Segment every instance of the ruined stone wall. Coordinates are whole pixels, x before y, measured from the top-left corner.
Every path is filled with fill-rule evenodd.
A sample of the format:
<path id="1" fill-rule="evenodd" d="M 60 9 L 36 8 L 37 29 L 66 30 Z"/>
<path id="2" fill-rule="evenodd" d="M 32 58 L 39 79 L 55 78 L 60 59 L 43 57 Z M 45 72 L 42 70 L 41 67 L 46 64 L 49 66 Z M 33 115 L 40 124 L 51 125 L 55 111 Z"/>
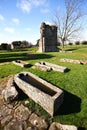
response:
<path id="1" fill-rule="evenodd" d="M 45 52 L 58 51 L 57 44 L 57 27 L 53 25 L 51 26 L 44 23 L 42 23 L 40 29 L 40 33 L 41 35 L 39 45 L 39 50 L 37 51 L 41 52 Z"/>

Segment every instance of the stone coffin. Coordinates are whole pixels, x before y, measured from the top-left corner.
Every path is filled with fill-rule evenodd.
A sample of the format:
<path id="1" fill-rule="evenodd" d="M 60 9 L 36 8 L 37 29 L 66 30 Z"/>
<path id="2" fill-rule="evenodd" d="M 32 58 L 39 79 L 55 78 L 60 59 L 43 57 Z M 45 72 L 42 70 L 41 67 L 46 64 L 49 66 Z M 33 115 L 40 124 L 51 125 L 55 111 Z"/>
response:
<path id="1" fill-rule="evenodd" d="M 45 65 L 45 62 L 39 62 L 35 63 L 35 65 L 31 68 L 41 69 L 39 70 L 46 71 L 51 71 L 52 70 L 50 66 Z"/>
<path id="2" fill-rule="evenodd" d="M 49 71 L 53 70 L 53 71 L 66 72 L 70 70 L 66 67 L 61 66 L 54 64 L 46 62 L 40 61 L 42 62 L 37 62 L 34 67 L 45 71 Z"/>
<path id="3" fill-rule="evenodd" d="M 19 66 L 24 67 L 30 67 L 30 64 L 21 60 L 16 60 L 11 62 Z"/>
<path id="4" fill-rule="evenodd" d="M 41 106 L 52 116 L 53 116 L 60 106 L 61 105 L 63 101 L 64 95 L 63 91 L 59 88 L 44 80 L 33 74 L 29 72 L 22 72 L 14 76 L 14 80 L 18 87 L 33 100 Z"/>

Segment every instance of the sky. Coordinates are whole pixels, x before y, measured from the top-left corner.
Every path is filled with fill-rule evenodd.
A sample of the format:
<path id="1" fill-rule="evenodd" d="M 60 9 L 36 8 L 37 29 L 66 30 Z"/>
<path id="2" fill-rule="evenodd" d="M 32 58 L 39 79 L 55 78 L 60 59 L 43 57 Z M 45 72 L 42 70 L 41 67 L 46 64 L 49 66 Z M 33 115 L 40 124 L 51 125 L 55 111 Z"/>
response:
<path id="1" fill-rule="evenodd" d="M 63 8 L 64 4 L 64 1 L 62 0 L 0 0 L 0 43 L 11 43 L 12 41 L 16 41 L 21 40 L 19 41 L 25 40 L 31 42 L 32 44 L 36 44 L 36 42 L 40 37 L 40 26 L 42 22 L 46 22 L 48 24 L 53 24 L 52 21 L 53 16 L 56 9 Z M 82 33 L 82 39 L 87 40 L 87 29 L 85 28 Z M 85 2 L 84 4 L 83 2 L 84 9 L 87 13 L 86 7 L 87 9 L 87 2 Z M 84 25 L 87 24 L 87 19 L 84 23 Z M 86 20 L 87 18 L 87 16 L 86 15 L 85 18 Z"/>

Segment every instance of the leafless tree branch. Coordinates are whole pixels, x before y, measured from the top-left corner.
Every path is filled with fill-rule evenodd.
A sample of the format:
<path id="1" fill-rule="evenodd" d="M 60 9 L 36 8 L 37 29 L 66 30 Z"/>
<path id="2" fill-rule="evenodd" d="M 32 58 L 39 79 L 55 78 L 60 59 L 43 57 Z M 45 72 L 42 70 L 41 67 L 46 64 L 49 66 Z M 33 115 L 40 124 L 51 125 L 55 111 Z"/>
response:
<path id="1" fill-rule="evenodd" d="M 61 16 L 60 16 L 58 11 L 56 12 L 54 22 L 53 20 L 54 24 L 58 27 L 58 38 L 61 39 L 62 47 L 64 47 L 65 42 L 69 40 L 71 38 L 72 40 L 73 34 L 74 34 L 80 30 L 81 28 L 80 21 L 83 15 L 81 11 L 81 8 L 80 8 L 82 4 L 83 0 L 64 0 L 65 4 L 65 9 L 63 14 L 61 14 Z M 62 17 L 64 15 L 63 19 Z"/>

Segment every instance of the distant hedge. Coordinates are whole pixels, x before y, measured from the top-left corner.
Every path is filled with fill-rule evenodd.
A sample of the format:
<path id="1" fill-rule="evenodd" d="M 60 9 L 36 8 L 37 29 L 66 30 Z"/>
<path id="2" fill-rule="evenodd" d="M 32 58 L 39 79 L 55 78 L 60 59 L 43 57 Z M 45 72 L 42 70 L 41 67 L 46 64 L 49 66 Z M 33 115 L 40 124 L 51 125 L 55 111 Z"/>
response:
<path id="1" fill-rule="evenodd" d="M 75 45 L 80 45 L 80 43 L 81 42 L 77 41 L 76 40 Z"/>
<path id="2" fill-rule="evenodd" d="M 73 43 L 69 43 L 68 45 L 73 45 Z"/>
<path id="3" fill-rule="evenodd" d="M 87 45 L 87 41 L 82 41 L 81 44 L 83 45 Z"/>

